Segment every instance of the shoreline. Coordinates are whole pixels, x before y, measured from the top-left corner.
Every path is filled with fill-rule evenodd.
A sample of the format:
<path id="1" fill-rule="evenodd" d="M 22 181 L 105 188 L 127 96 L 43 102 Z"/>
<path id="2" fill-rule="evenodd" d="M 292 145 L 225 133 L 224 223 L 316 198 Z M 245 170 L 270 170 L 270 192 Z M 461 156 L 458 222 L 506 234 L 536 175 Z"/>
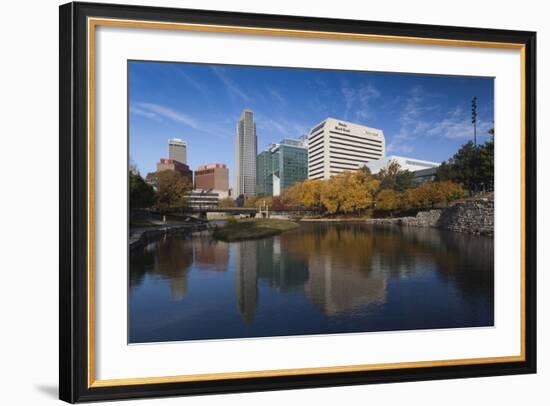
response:
<path id="1" fill-rule="evenodd" d="M 484 199 L 472 199 L 464 201 L 457 202 L 446 208 L 440 209 L 435 209 L 418 212 L 415 216 L 388 218 L 380 218 L 370 219 L 365 222 L 375 225 L 392 225 L 404 227 L 415 227 L 432 228 L 466 234 L 479 235 L 490 237 L 494 236 L 494 200 Z"/>
<path id="2" fill-rule="evenodd" d="M 317 222 L 320 223 L 349 223 L 362 222 L 368 224 L 386 226 L 414 227 L 433 228 L 467 234 L 480 235 L 491 237 L 494 235 L 494 200 L 483 198 L 477 198 L 456 202 L 447 208 L 433 209 L 420 211 L 414 216 L 389 217 L 381 218 L 357 218 L 359 217 L 338 219 L 328 218 L 302 218 L 298 222 L 311 223 Z"/>
<path id="3" fill-rule="evenodd" d="M 365 218 L 345 218 L 341 219 L 321 218 L 302 218 L 296 222 L 299 222 L 297 223 L 306 222 L 364 222 L 369 220 L 371 219 Z"/>
<path id="4" fill-rule="evenodd" d="M 227 242 L 240 241 L 250 239 L 258 239 L 279 234 L 285 231 L 299 227 L 303 223 L 362 223 L 374 225 L 408 227 L 432 228 L 460 233 L 492 237 L 494 233 L 494 201 L 489 199 L 473 199 L 455 203 L 448 208 L 420 211 L 414 216 L 386 218 L 370 218 L 358 217 L 337 219 L 333 218 L 302 218 L 298 221 L 282 220 L 276 220 L 295 224 L 297 226 L 288 228 L 278 225 L 271 227 L 261 223 L 264 219 L 251 220 L 248 224 L 256 224 L 253 230 L 244 230 L 243 223 L 234 230 L 228 230 L 227 236 L 222 237 L 223 227 L 218 227 L 209 222 L 188 224 L 169 224 L 150 227 L 133 228 L 129 230 L 129 247 L 130 251 L 140 248 L 164 236 L 181 232 L 191 233 L 196 231 L 213 230 L 214 234 L 218 233 L 216 239 Z"/>
<path id="5" fill-rule="evenodd" d="M 211 228 L 211 225 L 207 223 L 196 223 L 194 224 L 170 224 L 158 226 L 145 227 L 130 229 L 129 232 L 128 245 L 130 251 L 140 248 L 142 248 L 149 243 L 155 241 L 164 236 L 186 231 L 186 232 L 191 233 L 197 231 L 203 231 Z"/>
<path id="6" fill-rule="evenodd" d="M 290 220 L 272 219 L 256 219 L 254 220 L 245 220 L 228 222 L 220 227 L 215 227 L 213 231 L 213 237 L 217 240 L 227 242 L 232 242 L 248 240 L 256 240 L 277 235 L 300 227 L 299 223 Z"/>

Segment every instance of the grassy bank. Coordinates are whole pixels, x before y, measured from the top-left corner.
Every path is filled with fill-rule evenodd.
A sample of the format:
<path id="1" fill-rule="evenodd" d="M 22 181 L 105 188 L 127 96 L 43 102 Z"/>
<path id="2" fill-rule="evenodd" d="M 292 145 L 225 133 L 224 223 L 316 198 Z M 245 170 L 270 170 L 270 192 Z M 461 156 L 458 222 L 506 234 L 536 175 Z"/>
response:
<path id="1" fill-rule="evenodd" d="M 216 228 L 213 233 L 213 236 L 217 239 L 230 242 L 233 241 L 237 241 L 262 238 L 275 235 L 285 231 L 291 230 L 300 227 L 297 223 L 291 221 L 274 219 L 247 219 L 245 220 L 238 220 L 228 221 L 224 226 Z"/>

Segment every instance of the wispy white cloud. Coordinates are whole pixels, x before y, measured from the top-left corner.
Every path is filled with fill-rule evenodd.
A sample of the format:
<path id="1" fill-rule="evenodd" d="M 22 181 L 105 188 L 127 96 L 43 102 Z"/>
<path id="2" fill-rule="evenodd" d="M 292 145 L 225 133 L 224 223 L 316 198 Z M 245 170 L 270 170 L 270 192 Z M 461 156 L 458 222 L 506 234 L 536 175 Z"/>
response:
<path id="1" fill-rule="evenodd" d="M 391 137 L 391 141 L 386 146 L 387 152 L 400 153 L 410 153 L 414 151 L 416 145 L 423 145 L 417 139 L 431 137 L 436 137 L 448 139 L 461 139 L 466 140 L 474 135 L 469 112 L 458 106 L 446 110 L 442 109 L 437 101 L 442 95 L 426 92 L 421 86 L 415 86 L 409 92 L 408 96 L 404 101 L 399 118 L 400 128 L 397 134 Z M 493 126 L 491 121 L 480 119 L 478 123 L 478 134 L 483 135 Z M 422 142 L 429 142 L 427 139 Z"/>
<path id="2" fill-rule="evenodd" d="M 389 153 L 396 153 L 409 154 L 413 152 L 414 152 L 414 147 L 411 145 L 407 143 L 402 140 L 392 140 L 386 147 L 386 152 Z"/>
<path id="3" fill-rule="evenodd" d="M 373 101 L 379 98 L 381 94 L 375 86 L 371 84 L 367 84 L 360 87 L 358 91 L 359 107 L 356 113 L 357 116 L 365 119 L 370 117 L 372 106 Z"/>
<path id="4" fill-rule="evenodd" d="M 317 77 L 315 77 L 312 84 L 317 92 L 318 92 L 323 96 L 328 97 L 332 95 L 333 91 L 331 87 L 323 80 Z"/>
<path id="5" fill-rule="evenodd" d="M 349 114 L 354 104 L 355 100 L 355 90 L 349 87 L 348 87 L 347 83 L 343 85 L 341 89 L 344 100 L 345 107 L 344 118 L 345 120 L 349 119 Z"/>
<path id="6" fill-rule="evenodd" d="M 151 103 L 136 103 L 137 108 L 142 110 L 150 114 L 154 114 L 161 117 L 168 119 L 175 122 L 184 124 L 192 128 L 197 129 L 199 128 L 199 124 L 192 118 L 186 114 L 175 110 L 169 107 L 164 106 L 159 104 Z"/>
<path id="7" fill-rule="evenodd" d="M 147 111 L 134 106 L 130 106 L 130 113 L 133 114 L 150 119 L 152 119 L 158 121 L 162 121 L 162 118 L 158 115 L 157 114 L 150 111 Z"/>
<path id="8" fill-rule="evenodd" d="M 234 136 L 234 134 L 231 130 L 234 126 L 233 122 L 230 126 L 225 125 L 221 125 L 217 123 L 211 122 L 207 122 L 201 125 L 202 131 L 210 135 L 220 138 L 230 138 Z"/>
<path id="9" fill-rule="evenodd" d="M 228 138 L 232 136 L 231 127 L 225 124 L 227 123 L 217 123 L 211 120 L 206 120 L 198 121 L 186 114 L 169 107 L 154 103 L 140 102 L 141 103 L 136 103 L 130 107 L 130 113 L 158 121 L 169 120 L 179 124 L 182 124 L 200 132 L 220 138 Z"/>
<path id="10" fill-rule="evenodd" d="M 347 81 L 344 81 L 341 86 L 341 90 L 344 100 L 345 107 L 344 118 L 346 119 L 363 120 L 371 117 L 373 102 L 380 97 L 381 93 L 372 83 L 363 83 L 357 87 L 351 87 Z M 349 117 L 353 111 L 354 117 Z"/>
<path id="11" fill-rule="evenodd" d="M 399 115 L 400 129 L 398 133 L 392 137 L 390 142 L 386 147 L 387 152 L 410 153 L 414 151 L 413 141 L 427 129 L 427 123 L 421 118 L 424 114 L 436 107 L 432 105 L 427 104 L 427 99 L 432 96 L 427 94 L 421 86 L 413 86 L 408 95 L 403 102 L 403 106 Z"/>
<path id="12" fill-rule="evenodd" d="M 268 92 L 275 101 L 282 105 L 286 105 L 287 104 L 287 100 L 275 89 L 271 88 L 268 88 Z"/>
<path id="13" fill-rule="evenodd" d="M 427 131 L 427 135 L 441 137 L 449 139 L 467 139 L 473 137 L 473 129 L 470 116 L 468 111 L 464 111 L 461 107 L 458 107 L 453 110 L 449 111 L 446 117 L 439 121 L 433 123 Z M 492 126 L 492 122 L 485 120 L 478 120 L 477 126 L 479 135 L 486 135 L 488 131 Z"/>
<path id="14" fill-rule="evenodd" d="M 280 117 L 275 118 L 271 117 L 266 117 L 260 114 L 256 114 L 256 122 L 260 136 L 271 136 L 276 135 L 282 138 L 298 138 L 305 134 L 309 131 L 309 124 L 305 124 L 288 120 Z"/>
<path id="15" fill-rule="evenodd" d="M 224 68 L 217 66 L 212 66 L 211 69 L 213 72 L 223 84 L 228 92 L 232 96 L 236 96 L 242 99 L 247 102 L 253 99 L 247 94 L 236 84 L 228 77 L 226 73 Z"/>
<path id="16" fill-rule="evenodd" d="M 208 96 L 210 93 L 208 88 L 202 83 L 195 78 L 194 78 L 182 69 L 180 67 L 176 67 L 176 69 L 178 73 L 186 82 L 186 83 L 192 87 L 204 96 Z"/>

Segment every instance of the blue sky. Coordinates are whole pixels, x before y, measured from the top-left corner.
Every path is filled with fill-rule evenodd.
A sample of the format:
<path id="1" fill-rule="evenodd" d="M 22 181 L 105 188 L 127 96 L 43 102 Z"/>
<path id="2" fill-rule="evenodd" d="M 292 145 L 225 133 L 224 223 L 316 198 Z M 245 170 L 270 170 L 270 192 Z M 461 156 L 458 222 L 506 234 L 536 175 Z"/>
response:
<path id="1" fill-rule="evenodd" d="M 227 163 L 232 179 L 235 125 L 242 110 L 249 107 L 255 112 L 258 140 L 258 153 L 268 145 L 284 138 L 296 138 L 308 132 L 310 128 L 327 117 L 342 119 L 384 130 L 388 155 L 400 155 L 439 162 L 447 159 L 454 154 L 460 145 L 473 138 L 470 107 L 472 97 L 478 96 L 478 139 L 481 143 L 488 138 L 487 130 L 493 126 L 494 106 L 493 78 L 487 78 L 301 69 L 132 61 L 129 65 L 129 92 L 130 158 L 143 175 L 154 170 L 159 159 L 168 156 L 167 139 L 180 138 L 188 142 L 188 163 L 194 171 L 198 165 L 214 162 Z"/>

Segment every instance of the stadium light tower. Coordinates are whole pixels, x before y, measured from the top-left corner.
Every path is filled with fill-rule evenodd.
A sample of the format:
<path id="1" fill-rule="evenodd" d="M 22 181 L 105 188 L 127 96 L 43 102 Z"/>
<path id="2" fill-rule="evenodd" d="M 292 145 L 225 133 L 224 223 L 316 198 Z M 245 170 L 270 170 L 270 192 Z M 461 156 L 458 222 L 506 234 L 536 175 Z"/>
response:
<path id="1" fill-rule="evenodd" d="M 474 146 L 477 146 L 477 97 L 473 97 L 471 104 L 472 104 L 472 122 L 474 129 Z"/>

